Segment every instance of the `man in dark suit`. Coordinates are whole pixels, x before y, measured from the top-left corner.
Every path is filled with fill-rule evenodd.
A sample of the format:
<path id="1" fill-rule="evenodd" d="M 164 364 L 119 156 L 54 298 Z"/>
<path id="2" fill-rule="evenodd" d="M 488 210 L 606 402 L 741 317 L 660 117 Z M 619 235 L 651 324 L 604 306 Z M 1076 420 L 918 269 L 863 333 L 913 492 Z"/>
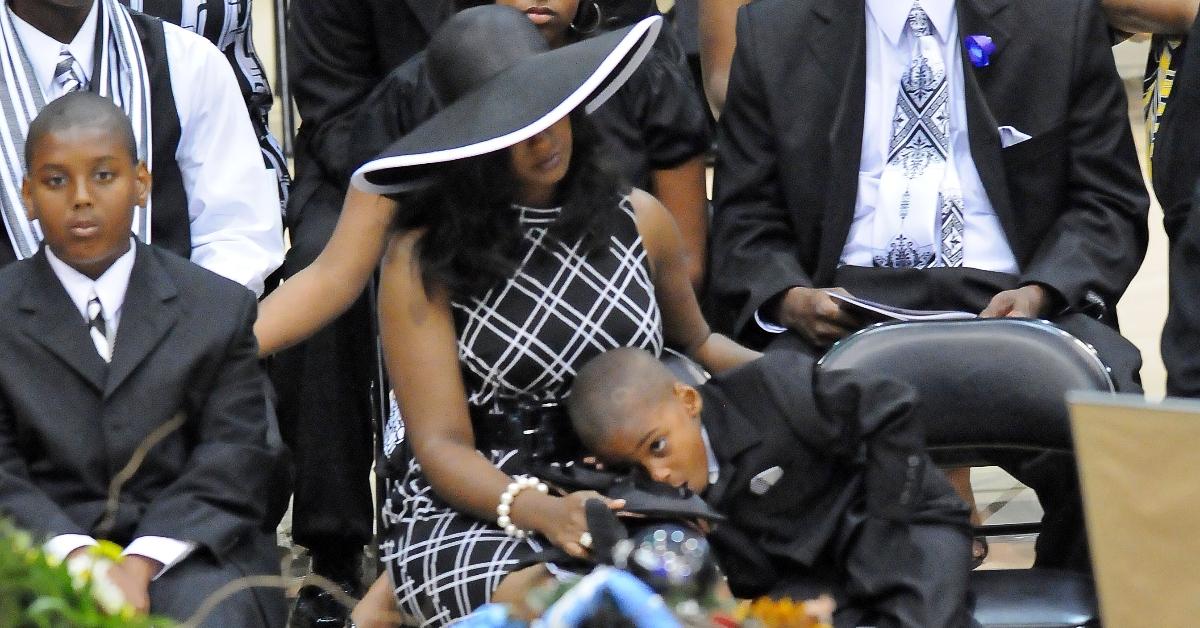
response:
<path id="1" fill-rule="evenodd" d="M 372 539 L 374 512 L 369 477 L 373 457 L 372 382 L 376 380 L 372 311 L 364 295 L 338 320 L 302 344 L 275 355 L 270 370 L 277 391 L 281 431 L 291 450 L 295 477 L 292 525 L 293 540 L 310 551 L 314 572 L 337 582 L 353 597 L 361 594 L 362 547 Z M 357 140 L 352 130 L 359 106 L 388 72 L 425 47 L 431 34 L 452 11 L 452 0 L 294 0 L 289 7 L 289 70 L 302 123 L 296 141 L 295 172 L 287 217 L 291 243 L 281 274 L 285 280 L 311 264 L 328 241 L 338 217 L 354 166 L 348 163 Z M 314 587 L 302 589 L 294 624 L 311 625 L 324 619 L 331 626 L 344 621 L 344 609 Z"/>
<path id="2" fill-rule="evenodd" d="M 35 256 L 0 270 L 0 349 L 7 358 L 0 366 L 0 512 L 47 540 L 46 551 L 61 558 L 73 556 L 103 538 L 125 546 L 125 559 L 109 573 L 135 608 L 185 620 L 218 588 L 242 576 L 280 573 L 273 535 L 261 529 L 268 480 L 278 452 L 268 445 L 268 410 L 252 327 L 257 305 L 252 292 L 166 251 L 140 243 L 130 234 L 134 205 L 146 201 L 151 177 L 137 159 L 129 120 L 112 103 L 89 92 L 75 92 L 49 104 L 29 127 L 24 199 L 33 219 L 39 220 L 45 244 Z M 280 589 L 239 592 L 219 605 L 205 626 L 279 626 L 286 610 Z"/>
<path id="3" fill-rule="evenodd" d="M 763 344 L 772 338 L 763 331 L 774 323 L 798 333 L 810 346 L 823 347 L 855 328 L 855 323 L 814 288 L 840 287 L 901 306 L 965 309 L 996 315 L 1049 316 L 1082 312 L 1112 322 L 1117 301 L 1141 263 L 1146 246 L 1148 201 L 1127 120 L 1127 103 L 1114 67 L 1103 17 L 1091 0 L 1048 3 L 1026 0 L 923 0 L 936 47 L 953 53 L 944 55 L 950 158 L 957 177 L 966 225 L 961 263 L 887 263 L 888 236 L 878 237 L 872 231 L 895 207 L 896 188 L 887 186 L 890 145 L 900 83 L 884 80 L 907 72 L 914 37 L 907 23 L 908 3 L 767 0 L 742 9 L 715 178 L 714 289 L 719 325 Z M 962 41 L 986 37 L 995 48 L 975 65 Z"/>
<path id="4" fill-rule="evenodd" d="M 1169 310 L 1163 333 L 1163 359 L 1168 369 L 1167 391 L 1168 395 L 1200 398 L 1200 187 L 1197 187 L 1192 207 L 1175 240 L 1170 259 Z"/>
<path id="5" fill-rule="evenodd" d="M 1146 90 L 1146 120 L 1153 190 L 1163 212 L 1163 225 L 1169 242 L 1169 310 L 1162 334 L 1160 348 L 1167 373 L 1166 392 L 1172 396 L 1200 397 L 1200 303 L 1197 299 L 1197 247 L 1200 243 L 1200 222 L 1194 218 L 1198 206 L 1194 199 L 1200 177 L 1200 107 L 1200 20 L 1195 19 L 1200 4 L 1195 0 L 1172 0 L 1148 3 L 1132 0 L 1103 0 L 1112 27 L 1121 31 L 1154 33 L 1147 65 Z"/>
<path id="6" fill-rule="evenodd" d="M 967 509 L 925 453 L 921 427 L 912 419 L 913 390 L 897 382 L 850 372 L 829 372 L 815 379 L 811 356 L 781 350 L 714 378 L 696 389 L 680 382 L 647 351 L 620 348 L 597 357 L 579 371 L 568 402 L 572 423 L 586 446 L 607 464 L 640 466 L 656 481 L 689 487 L 728 518 L 709 535 L 733 592 L 738 596 L 783 595 L 805 599 L 832 592 L 838 604 L 836 626 L 964 627 L 974 625 L 967 596 L 969 531 Z"/>
<path id="7" fill-rule="evenodd" d="M 1146 248 L 1148 201 L 1127 120 L 1127 103 L 1115 69 L 1104 18 L 1092 0 L 921 0 L 918 4 L 877 0 L 763 0 L 741 9 L 726 106 L 722 112 L 716 174 L 711 304 L 714 323 L 751 345 L 777 344 L 815 353 L 864 325 L 822 290 L 839 289 L 899 307 L 968 310 L 987 316 L 1047 317 L 1096 347 L 1122 390 L 1139 392 L 1140 353 L 1115 331 L 1115 305 L 1139 266 Z"/>

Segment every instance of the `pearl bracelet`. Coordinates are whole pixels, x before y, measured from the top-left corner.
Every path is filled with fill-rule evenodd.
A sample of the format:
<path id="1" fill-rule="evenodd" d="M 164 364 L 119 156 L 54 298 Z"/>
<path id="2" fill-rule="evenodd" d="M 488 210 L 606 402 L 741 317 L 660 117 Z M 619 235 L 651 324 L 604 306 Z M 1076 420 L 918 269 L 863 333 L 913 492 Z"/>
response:
<path id="1" fill-rule="evenodd" d="M 548 486 L 537 478 L 531 477 L 514 477 L 514 481 L 509 484 L 505 491 L 500 494 L 499 501 L 496 509 L 497 517 L 497 523 L 505 532 L 510 537 L 521 539 L 526 538 L 528 532 L 517 527 L 510 519 L 511 507 L 516 498 L 523 490 L 534 489 L 543 494 L 548 494 Z"/>

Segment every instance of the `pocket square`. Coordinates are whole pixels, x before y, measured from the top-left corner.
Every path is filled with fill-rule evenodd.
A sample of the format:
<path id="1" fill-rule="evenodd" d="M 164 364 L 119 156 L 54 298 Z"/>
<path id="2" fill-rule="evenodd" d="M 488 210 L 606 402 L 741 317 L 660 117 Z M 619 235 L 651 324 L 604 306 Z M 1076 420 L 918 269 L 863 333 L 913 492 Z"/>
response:
<path id="1" fill-rule="evenodd" d="M 761 496 L 774 486 L 783 475 L 783 470 L 777 465 L 755 475 L 750 482 L 750 489 L 751 493 Z"/>
<path id="2" fill-rule="evenodd" d="M 1031 139 L 1031 136 L 1011 126 L 1002 126 L 998 128 L 1000 136 L 1002 148 L 1008 148 Z"/>

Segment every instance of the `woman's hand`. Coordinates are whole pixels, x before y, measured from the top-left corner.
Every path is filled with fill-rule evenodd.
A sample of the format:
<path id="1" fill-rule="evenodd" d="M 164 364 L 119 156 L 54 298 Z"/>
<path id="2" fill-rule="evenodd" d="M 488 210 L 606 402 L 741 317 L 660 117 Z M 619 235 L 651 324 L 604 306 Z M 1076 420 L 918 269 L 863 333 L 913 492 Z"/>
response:
<path id="1" fill-rule="evenodd" d="M 585 533 L 590 535 L 587 522 L 586 505 L 589 500 L 601 500 L 611 509 L 617 511 L 625 506 L 625 500 L 612 500 L 594 491 L 580 491 L 568 494 L 562 497 L 550 497 L 538 501 L 522 499 L 530 491 L 524 491 L 514 502 L 514 516 L 530 521 L 533 528 L 544 536 L 554 545 L 576 558 L 586 558 L 590 550 L 590 540 L 585 548 L 582 542 Z"/>

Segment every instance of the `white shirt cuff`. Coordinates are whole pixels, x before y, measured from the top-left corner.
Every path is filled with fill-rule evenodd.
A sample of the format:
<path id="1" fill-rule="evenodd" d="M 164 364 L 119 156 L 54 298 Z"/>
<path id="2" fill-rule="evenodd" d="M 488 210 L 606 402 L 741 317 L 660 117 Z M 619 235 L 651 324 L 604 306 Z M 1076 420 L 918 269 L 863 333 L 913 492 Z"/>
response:
<path id="1" fill-rule="evenodd" d="M 188 556 L 196 548 L 196 544 L 165 537 L 153 536 L 144 536 L 134 539 L 122 553 L 123 556 L 132 555 L 139 555 L 159 562 L 164 566 L 152 578 L 156 579 Z"/>
<path id="2" fill-rule="evenodd" d="M 49 539 L 43 546 L 44 553 L 62 563 L 70 553 L 80 548 L 94 546 L 98 544 L 96 540 L 88 535 L 74 534 L 62 534 Z"/>
<path id="3" fill-rule="evenodd" d="M 760 315 L 760 311 L 756 310 L 754 313 L 754 320 L 763 331 L 773 334 L 778 334 L 786 332 L 788 328 L 772 323 L 768 322 Z"/>

